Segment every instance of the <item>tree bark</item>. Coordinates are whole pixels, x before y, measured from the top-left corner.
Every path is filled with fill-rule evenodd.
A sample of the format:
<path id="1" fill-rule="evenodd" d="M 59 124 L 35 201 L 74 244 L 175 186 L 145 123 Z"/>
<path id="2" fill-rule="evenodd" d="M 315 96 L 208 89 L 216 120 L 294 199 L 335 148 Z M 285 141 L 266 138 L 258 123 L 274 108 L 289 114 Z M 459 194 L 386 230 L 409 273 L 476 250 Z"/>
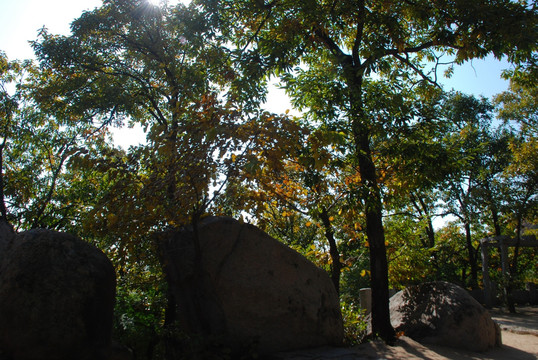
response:
<path id="1" fill-rule="evenodd" d="M 474 247 L 472 245 L 472 238 L 471 233 L 470 224 L 466 222 L 464 226 L 466 235 L 466 241 L 469 259 L 470 270 L 471 282 L 470 284 L 472 289 L 476 289 L 478 286 L 478 275 L 477 258 Z"/>
<path id="2" fill-rule="evenodd" d="M 337 247 L 336 241 L 334 237 L 334 232 L 331 225 L 329 216 L 326 209 L 323 209 L 319 215 L 322 222 L 324 226 L 325 231 L 325 235 L 329 243 L 329 251 L 331 258 L 332 262 L 331 269 L 331 279 L 338 295 L 340 294 L 340 276 L 342 267 L 342 263 L 340 261 L 340 253 Z"/>

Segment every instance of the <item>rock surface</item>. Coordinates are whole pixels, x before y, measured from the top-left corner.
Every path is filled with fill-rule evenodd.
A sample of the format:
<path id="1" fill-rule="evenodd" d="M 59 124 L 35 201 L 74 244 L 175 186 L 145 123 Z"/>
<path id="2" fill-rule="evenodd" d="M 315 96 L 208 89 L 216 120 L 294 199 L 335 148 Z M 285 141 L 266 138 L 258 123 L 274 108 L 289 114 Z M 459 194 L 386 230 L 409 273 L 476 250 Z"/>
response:
<path id="1" fill-rule="evenodd" d="M 100 359 L 110 344 L 115 290 L 115 273 L 112 264 L 100 250 L 72 235 L 46 230 L 33 230 L 14 235 L 4 243 L 4 251 L 0 258 L 0 354 L 10 359 L 21 360 L 38 359 L 42 360 Z"/>
<path id="2" fill-rule="evenodd" d="M 251 345 L 258 354 L 269 354 L 289 350 L 327 345 L 339 345 L 344 337 L 338 297 L 328 274 L 302 256 L 253 226 L 225 217 L 203 219 L 198 226 L 199 253 L 196 249 L 195 232 L 188 228 L 178 231 L 171 231 L 160 235 L 159 239 L 164 267 L 172 295 L 177 305 L 176 312 L 178 321 L 186 332 L 221 337 L 234 348 Z"/>
<path id="3" fill-rule="evenodd" d="M 448 346 L 456 348 L 482 352 L 501 344 L 500 329 L 493 321 L 487 310 L 462 288 L 446 282 L 432 282 L 410 287 L 395 294 L 390 300 L 391 323 L 397 332 L 401 332 L 419 342 Z"/>

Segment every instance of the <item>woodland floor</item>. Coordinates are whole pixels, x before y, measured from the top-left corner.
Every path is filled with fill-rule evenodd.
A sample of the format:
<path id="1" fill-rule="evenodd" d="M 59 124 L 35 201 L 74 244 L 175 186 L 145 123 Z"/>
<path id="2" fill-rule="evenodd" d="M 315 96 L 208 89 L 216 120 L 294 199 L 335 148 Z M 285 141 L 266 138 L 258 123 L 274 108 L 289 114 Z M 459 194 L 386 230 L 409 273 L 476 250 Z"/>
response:
<path id="1" fill-rule="evenodd" d="M 421 344 L 405 336 L 399 338 L 395 346 L 387 346 L 381 341 L 374 341 L 359 345 L 353 348 L 326 348 L 283 354 L 276 358 L 284 360 L 382 360 L 408 359 L 413 360 L 419 359 L 438 360 L 456 359 L 461 360 L 538 360 L 538 307 L 517 307 L 517 314 L 511 314 L 502 309 L 496 308 L 490 310 L 492 317 L 500 326 L 502 330 L 502 347 L 490 350 L 483 353 L 472 352 L 433 345 Z"/>

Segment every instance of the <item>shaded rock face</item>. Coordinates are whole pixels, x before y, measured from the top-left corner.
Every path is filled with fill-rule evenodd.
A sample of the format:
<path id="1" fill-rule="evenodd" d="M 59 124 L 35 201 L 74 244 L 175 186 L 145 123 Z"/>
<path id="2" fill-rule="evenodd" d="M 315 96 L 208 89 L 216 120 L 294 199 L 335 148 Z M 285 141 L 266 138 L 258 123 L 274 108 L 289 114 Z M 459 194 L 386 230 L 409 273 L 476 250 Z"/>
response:
<path id="1" fill-rule="evenodd" d="M 500 331 L 485 308 L 472 297 L 467 291 L 453 284 L 445 282 L 432 282 L 410 287 L 399 292 L 390 299 L 390 305 L 391 323 L 397 332 L 403 331 L 406 335 L 420 342 L 435 344 L 481 352 L 493 347 L 501 345 Z"/>
<path id="2" fill-rule="evenodd" d="M 13 235 L 4 246 L 4 251 L 0 258 L 0 358 L 28 360 L 33 359 L 45 360 L 52 359 L 99 359 L 104 357 L 105 349 L 109 347 L 111 339 L 113 308 L 115 292 L 115 273 L 112 264 L 100 250 L 72 235 L 45 230 L 33 230 Z"/>
<path id="3" fill-rule="evenodd" d="M 259 354 L 268 354 L 281 351 L 325 345 L 339 345 L 344 335 L 338 297 L 328 274 L 302 256 L 253 226 L 225 217 L 212 217 L 202 220 L 198 227 L 199 252 L 196 251 L 195 233 L 190 229 L 167 232 L 159 236 L 162 258 L 172 296 L 177 305 L 176 318 L 185 332 L 199 334 L 221 336 L 234 349 L 250 343 Z"/>

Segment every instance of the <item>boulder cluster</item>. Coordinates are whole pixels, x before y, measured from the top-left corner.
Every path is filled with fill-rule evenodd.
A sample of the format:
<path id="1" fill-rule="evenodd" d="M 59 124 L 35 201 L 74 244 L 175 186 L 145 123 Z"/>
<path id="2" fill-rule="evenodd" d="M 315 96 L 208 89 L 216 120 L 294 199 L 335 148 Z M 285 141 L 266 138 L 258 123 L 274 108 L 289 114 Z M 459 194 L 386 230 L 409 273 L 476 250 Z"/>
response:
<path id="1" fill-rule="evenodd" d="M 253 226 L 228 218 L 205 218 L 195 230 L 190 228 L 162 233 L 158 237 L 163 265 L 169 285 L 171 302 L 175 306 L 173 319 L 189 337 L 201 336 L 222 339 L 233 349 L 248 345 L 257 355 L 327 344 L 339 345 L 344 334 L 337 294 L 327 274 L 300 255 Z M 72 235 L 43 229 L 15 233 L 6 222 L 0 222 L 0 359 L 19 360 L 95 360 L 130 359 L 128 352 L 119 350 L 111 342 L 115 291 L 115 271 L 109 259 L 96 247 Z"/>
<path id="2" fill-rule="evenodd" d="M 296 252 L 255 227 L 227 217 L 208 217 L 200 221 L 197 225 L 159 233 L 155 237 L 168 287 L 167 323 L 177 326 L 183 339 L 218 339 L 233 351 L 241 352 L 247 348 L 260 356 L 312 347 L 342 345 L 343 324 L 338 295 L 327 273 Z M 0 360 L 117 360 L 132 359 L 132 354 L 111 342 L 116 281 L 114 266 L 101 250 L 73 235 L 40 229 L 17 233 L 5 222 L 0 221 Z M 390 299 L 391 322 L 396 330 L 420 342 L 432 343 L 482 352 L 501 343 L 500 331 L 485 309 L 462 288 L 442 281 L 410 287 L 398 293 Z M 182 341 L 173 338 L 170 345 Z"/>

